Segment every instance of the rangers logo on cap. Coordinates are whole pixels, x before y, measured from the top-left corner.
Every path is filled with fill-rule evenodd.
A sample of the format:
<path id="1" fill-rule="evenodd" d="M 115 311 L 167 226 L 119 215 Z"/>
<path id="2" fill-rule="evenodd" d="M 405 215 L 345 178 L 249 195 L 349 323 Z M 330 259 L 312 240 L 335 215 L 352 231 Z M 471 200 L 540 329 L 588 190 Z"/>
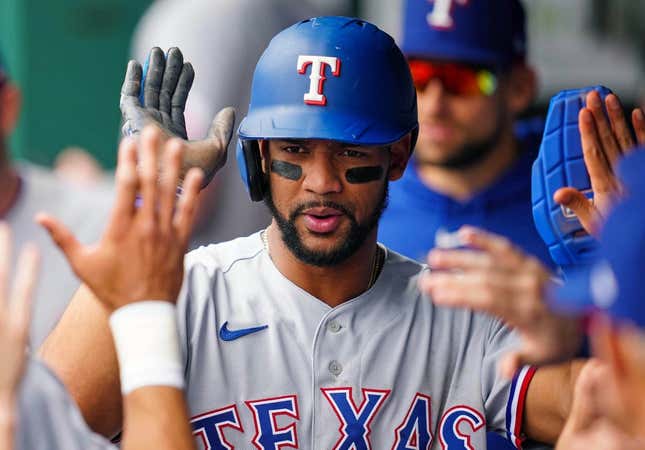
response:
<path id="1" fill-rule="evenodd" d="M 323 86 L 326 79 L 325 72 L 326 67 L 330 66 L 332 75 L 338 77 L 340 73 L 341 60 L 336 57 L 302 55 L 298 55 L 297 68 L 299 74 L 305 74 L 308 66 L 311 65 L 310 84 L 309 91 L 304 94 L 304 103 L 311 105 L 325 106 L 327 102 L 327 98 L 323 93 Z"/>

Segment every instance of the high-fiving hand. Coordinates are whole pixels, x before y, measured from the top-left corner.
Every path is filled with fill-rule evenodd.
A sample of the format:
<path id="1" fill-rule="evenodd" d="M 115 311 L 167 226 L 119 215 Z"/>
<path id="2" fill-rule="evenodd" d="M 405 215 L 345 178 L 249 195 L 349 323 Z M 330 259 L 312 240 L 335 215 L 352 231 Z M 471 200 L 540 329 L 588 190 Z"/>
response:
<path id="1" fill-rule="evenodd" d="M 235 123 L 235 110 L 230 107 L 222 109 L 215 117 L 206 138 L 188 142 L 184 113 L 187 100 L 195 75 L 192 65 L 185 62 L 181 51 L 177 48 L 171 48 L 165 56 L 160 48 L 156 47 L 151 50 L 147 63 L 147 69 L 145 75 L 140 64 L 134 60 L 129 61 L 121 92 L 120 107 L 124 123 L 122 130 L 124 136 L 139 135 L 146 125 L 155 124 L 163 131 L 162 139 L 177 137 L 187 141 L 180 174 L 182 180 L 190 167 L 199 167 L 204 173 L 203 186 L 207 185 L 218 170 L 225 164 L 227 157 L 227 148 L 230 141 Z M 144 93 L 141 95 L 142 83 Z"/>
<path id="2" fill-rule="evenodd" d="M 632 112 L 632 123 L 636 137 L 634 141 L 618 97 L 614 94 L 608 95 L 605 100 L 605 108 L 599 94 L 592 90 L 586 97 L 586 107 L 579 112 L 579 126 L 585 164 L 590 177 L 594 198 L 593 204 L 579 191 L 570 187 L 560 188 L 554 195 L 554 201 L 572 210 L 578 217 L 582 225 L 591 235 L 598 236 L 603 223 L 612 207 L 623 194 L 623 188 L 615 173 L 617 164 L 621 156 L 630 152 L 638 145 L 645 145 L 645 116 L 639 107 Z"/>
<path id="3" fill-rule="evenodd" d="M 449 307 L 466 308 L 496 316 L 518 332 L 522 338 L 522 348 L 507 355 L 501 362 L 501 371 L 510 378 L 523 364 L 532 364 L 554 362 L 574 355 L 581 343 L 581 331 L 577 321 L 557 316 L 551 312 L 544 300 L 544 290 L 550 278 L 550 274 L 535 257 L 526 255 L 506 238 L 465 225 L 459 230 L 458 235 L 466 249 L 449 250 L 443 249 L 432 250 L 428 256 L 428 262 L 432 270 L 419 280 L 420 289 L 428 295 L 435 304 Z"/>
<path id="4" fill-rule="evenodd" d="M 155 300 L 176 301 L 183 280 L 183 260 L 196 211 L 196 199 L 204 176 L 198 168 L 189 169 L 184 181 L 182 195 L 177 199 L 176 188 L 179 181 L 182 157 L 185 143 L 177 138 L 162 142 L 161 131 L 155 127 L 147 127 L 142 133 L 138 144 L 132 139 L 124 139 L 120 146 L 116 177 L 116 197 L 111 216 L 101 240 L 97 244 L 86 246 L 81 244 L 64 225 L 51 216 L 40 214 L 37 219 L 48 231 L 55 242 L 62 250 L 76 274 L 110 310 L 141 300 Z M 142 198 L 142 205 L 136 208 L 135 201 L 139 191 Z M 158 176 L 160 154 L 164 172 Z M 141 161 L 137 162 L 137 144 L 140 148 L 138 154 Z"/>

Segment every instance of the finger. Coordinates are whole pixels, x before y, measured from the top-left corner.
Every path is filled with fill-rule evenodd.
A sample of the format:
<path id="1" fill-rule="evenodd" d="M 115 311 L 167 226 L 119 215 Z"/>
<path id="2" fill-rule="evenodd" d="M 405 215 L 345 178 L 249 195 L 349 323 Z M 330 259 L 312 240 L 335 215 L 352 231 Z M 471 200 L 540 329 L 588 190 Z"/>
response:
<path id="1" fill-rule="evenodd" d="M 586 102 L 587 109 L 591 112 L 605 156 L 612 168 L 619 158 L 621 153 L 618 143 L 615 138 L 614 134 L 607 120 L 600 95 L 594 90 L 587 95 Z"/>
<path id="2" fill-rule="evenodd" d="M 554 194 L 553 198 L 555 202 L 571 210 L 576 215 L 584 229 L 592 236 L 598 236 L 599 230 L 599 225 L 602 219 L 598 211 L 590 200 L 575 188 L 567 187 L 558 189 Z"/>
<path id="3" fill-rule="evenodd" d="M 174 94 L 171 101 L 171 114 L 172 122 L 177 125 L 182 129 L 185 129 L 185 124 L 184 113 L 187 99 L 194 80 L 194 71 L 192 65 L 189 63 L 184 63 L 177 84 Z"/>
<path id="4" fill-rule="evenodd" d="M 578 430 L 587 429 L 594 421 L 598 416 L 595 405 L 595 386 L 597 382 L 597 378 L 602 368 L 598 361 L 591 360 L 585 364 L 580 372 L 575 384 L 572 404 L 569 417 L 570 425 L 573 429 Z"/>
<path id="5" fill-rule="evenodd" d="M 515 320 L 509 300 L 514 297 L 509 284 L 504 282 L 504 276 L 500 277 L 496 274 L 475 272 L 471 273 L 460 273 L 432 272 L 419 279 L 419 288 L 430 296 L 434 304 L 455 308 L 466 308 L 478 311 L 486 312 L 507 320 Z"/>
<path id="6" fill-rule="evenodd" d="M 11 231 L 9 225 L 3 221 L 0 224 L 0 312 L 6 307 L 5 301 L 6 302 L 8 286 L 8 281 L 10 274 L 11 261 L 12 255 Z"/>
<path id="7" fill-rule="evenodd" d="M 15 282 L 12 290 L 11 301 L 11 310 L 10 317 L 15 330 L 19 332 L 21 340 L 25 342 L 27 341 L 32 308 L 32 301 L 38 277 L 38 271 L 40 259 L 39 251 L 34 244 L 27 244 L 21 252 L 18 262 Z"/>
<path id="8" fill-rule="evenodd" d="M 138 187 L 136 146 L 137 145 L 134 139 L 126 138 L 121 141 L 119 148 L 117 167 L 115 175 L 116 184 L 115 189 L 115 199 L 110 218 L 110 225 L 116 221 L 122 221 L 126 217 L 130 221 L 134 215 L 135 211 L 135 201 Z"/>
<path id="9" fill-rule="evenodd" d="M 513 244 L 510 240 L 502 236 L 492 233 L 470 226 L 463 226 L 457 231 L 463 243 L 469 247 L 481 250 L 490 254 L 493 258 L 497 259 L 506 267 L 511 267 L 522 263 L 524 254 L 517 248 Z"/>
<path id="10" fill-rule="evenodd" d="M 177 197 L 177 187 L 179 183 L 179 178 L 183 147 L 182 141 L 178 139 L 171 139 L 166 145 L 164 150 L 163 165 L 164 170 L 160 187 L 159 214 L 159 225 L 163 233 L 167 233 L 172 227 L 173 213 Z"/>
<path id="11" fill-rule="evenodd" d="M 139 98 L 141 86 L 142 72 L 141 64 L 134 60 L 130 60 L 128 63 L 124 80 L 121 90 L 121 97 L 120 104 L 123 105 L 125 100 L 131 101 L 138 106 L 140 106 Z"/>
<path id="12" fill-rule="evenodd" d="M 520 353 L 511 351 L 502 357 L 498 366 L 498 371 L 502 377 L 508 379 L 512 379 L 522 366 L 522 358 Z"/>
<path id="13" fill-rule="evenodd" d="M 620 153 L 624 153 L 630 151 L 635 146 L 635 142 L 628 124 L 621 104 L 617 96 L 613 94 L 609 94 L 605 100 L 606 107 L 611 125 L 616 141 L 618 142 Z"/>
<path id="14" fill-rule="evenodd" d="M 197 210 L 197 199 L 200 189 L 203 177 L 203 172 L 197 168 L 191 168 L 187 174 L 183 186 L 183 191 L 178 202 L 174 222 L 178 238 L 182 244 L 185 246 L 191 233 Z"/>
<path id="15" fill-rule="evenodd" d="M 144 98 L 144 105 L 146 108 L 159 109 L 159 95 L 165 67 L 165 59 L 163 51 L 160 48 L 156 47 L 151 50 L 148 61 L 147 71 L 143 74 L 144 80 L 143 86 Z"/>
<path id="16" fill-rule="evenodd" d="M 601 141 L 598 135 L 596 125 L 593 114 L 587 109 L 583 107 L 579 114 L 579 125 L 581 136 L 581 141 L 585 165 L 589 174 L 592 189 L 596 195 L 603 195 L 614 192 L 616 188 L 614 175 L 602 147 Z"/>
<path id="17" fill-rule="evenodd" d="M 433 249 L 428 255 L 428 264 L 432 269 L 443 270 L 485 270 L 499 268 L 499 266 L 488 253 L 470 250 L 451 250 Z"/>
<path id="18" fill-rule="evenodd" d="M 632 122 L 635 132 L 638 145 L 645 145 L 645 116 L 641 108 L 635 108 L 632 113 Z"/>
<path id="19" fill-rule="evenodd" d="M 54 243 L 59 247 L 74 270 L 78 273 L 80 258 L 80 254 L 82 250 L 82 246 L 69 229 L 64 225 L 52 216 L 40 212 L 36 217 L 36 222 L 43 226 L 49 234 Z"/>
<path id="20" fill-rule="evenodd" d="M 171 100 L 177 85 L 178 80 L 183 66 L 183 54 L 178 48 L 174 47 L 168 51 L 159 97 L 159 109 L 163 114 L 167 114 L 169 119 L 171 116 Z"/>
<path id="21" fill-rule="evenodd" d="M 138 220 L 143 222 L 147 230 L 152 230 L 157 222 L 156 216 L 157 202 L 158 161 L 157 156 L 161 140 L 160 131 L 157 127 L 151 126 L 144 129 L 140 142 L 140 156 L 139 181 L 141 190 L 142 204 L 138 211 Z"/>

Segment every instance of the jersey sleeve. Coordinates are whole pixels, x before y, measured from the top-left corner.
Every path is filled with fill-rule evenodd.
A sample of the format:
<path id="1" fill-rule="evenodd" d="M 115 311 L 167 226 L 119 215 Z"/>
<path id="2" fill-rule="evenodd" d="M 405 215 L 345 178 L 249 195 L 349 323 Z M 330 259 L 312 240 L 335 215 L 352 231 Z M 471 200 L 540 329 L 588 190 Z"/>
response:
<path id="1" fill-rule="evenodd" d="M 116 450 L 117 448 L 101 436 L 91 431 L 84 421 L 80 412 L 63 385 L 49 369 L 42 363 L 36 360 L 30 360 L 20 390 L 18 400 L 18 425 L 16 429 L 15 444 L 17 450 L 27 450 L 51 448 L 70 450 Z"/>
<path id="2" fill-rule="evenodd" d="M 487 422 L 489 430 L 495 431 L 503 435 L 518 449 L 522 449 L 522 426 L 525 400 L 529 385 L 535 371 L 533 367 L 524 367 L 510 380 L 503 377 L 499 374 L 498 365 L 507 352 L 519 346 L 519 337 L 512 331 L 497 320 L 493 320 L 491 324 L 482 365 L 482 390 Z"/>

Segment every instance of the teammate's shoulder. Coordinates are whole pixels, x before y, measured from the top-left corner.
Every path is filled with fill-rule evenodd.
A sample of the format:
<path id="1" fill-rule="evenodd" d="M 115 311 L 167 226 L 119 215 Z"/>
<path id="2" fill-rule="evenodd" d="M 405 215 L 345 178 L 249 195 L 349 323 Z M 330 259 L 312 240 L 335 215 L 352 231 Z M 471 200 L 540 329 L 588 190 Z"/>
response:
<path id="1" fill-rule="evenodd" d="M 190 252 L 186 255 L 185 264 L 187 268 L 197 265 L 201 265 L 213 270 L 218 270 L 223 272 L 227 272 L 237 264 L 246 261 L 254 260 L 264 249 L 259 231 L 248 236 L 236 238 L 230 241 L 202 246 Z"/>

